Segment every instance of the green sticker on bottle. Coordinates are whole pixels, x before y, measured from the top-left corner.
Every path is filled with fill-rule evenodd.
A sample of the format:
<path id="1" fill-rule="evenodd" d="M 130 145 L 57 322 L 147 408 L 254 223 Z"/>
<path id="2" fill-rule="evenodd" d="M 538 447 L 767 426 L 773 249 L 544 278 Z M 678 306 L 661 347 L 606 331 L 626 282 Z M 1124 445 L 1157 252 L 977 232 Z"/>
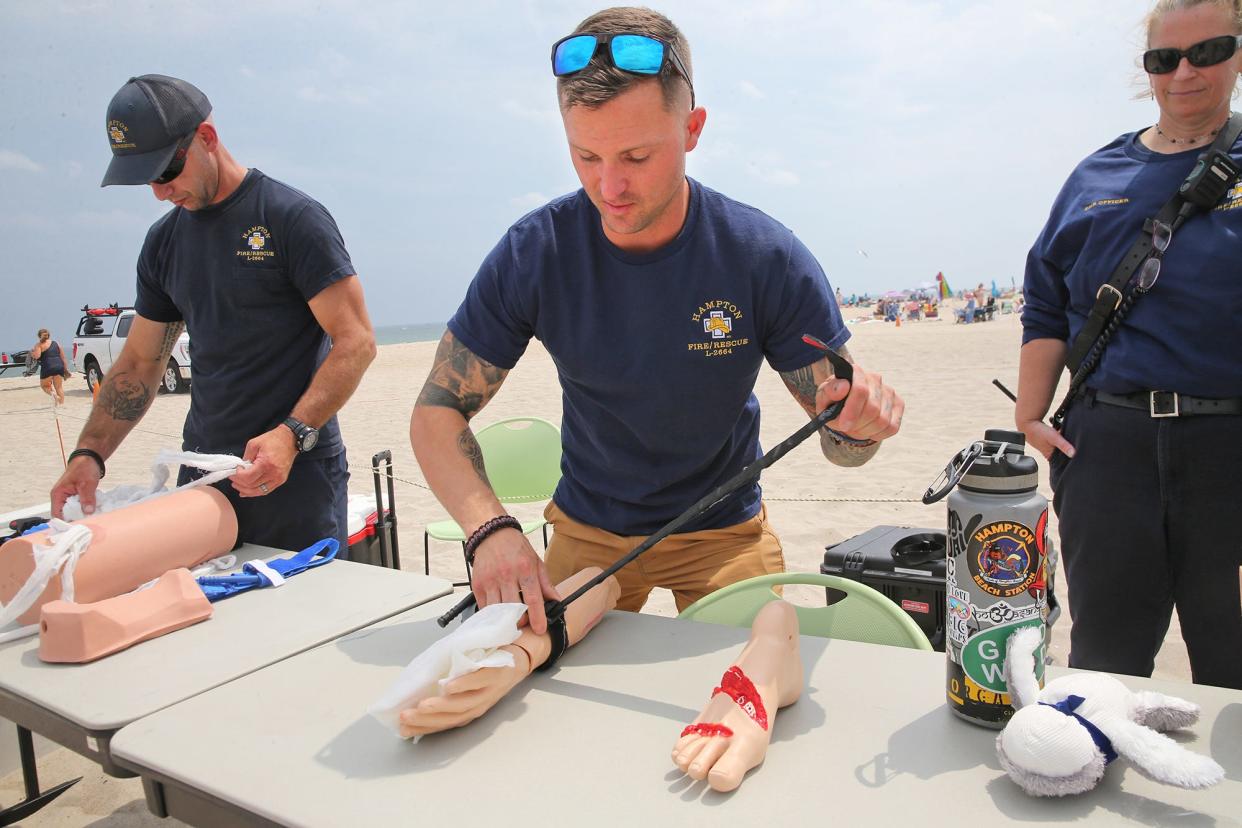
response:
<path id="1" fill-rule="evenodd" d="M 1004 678 L 1004 666 L 1008 638 L 1017 630 L 1028 626 L 1043 630 L 1043 620 L 1039 616 L 996 626 L 979 633 L 969 639 L 963 647 L 961 657 L 962 666 L 966 675 L 982 688 L 999 693 L 1008 693 Z M 1044 657 L 1045 645 L 1042 641 L 1034 653 L 1036 678 L 1042 685 L 1044 674 Z"/>

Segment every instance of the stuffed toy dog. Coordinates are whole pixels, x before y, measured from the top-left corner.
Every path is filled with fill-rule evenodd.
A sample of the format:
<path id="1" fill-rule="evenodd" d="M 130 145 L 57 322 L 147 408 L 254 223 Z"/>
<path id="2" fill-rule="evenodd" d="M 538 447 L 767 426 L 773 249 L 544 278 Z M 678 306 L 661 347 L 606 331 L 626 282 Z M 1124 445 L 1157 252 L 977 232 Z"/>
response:
<path id="1" fill-rule="evenodd" d="M 1037 796 L 1062 796 L 1089 791 L 1102 778 L 1107 764 L 1121 756 L 1150 779 L 1185 788 L 1203 788 L 1221 781 L 1225 772 L 1218 763 L 1207 757 L 1189 751 L 1158 731 L 1182 728 L 1197 722 L 1199 706 L 1181 699 L 1147 691 L 1132 693 L 1114 677 L 1100 673 L 1077 674 L 1054 679 L 1041 691 L 1035 676 L 1034 654 L 1042 639 L 1042 630 L 1027 627 L 1009 637 L 1004 676 L 1016 713 L 997 738 L 997 753 L 1004 770 L 1027 793 Z"/>

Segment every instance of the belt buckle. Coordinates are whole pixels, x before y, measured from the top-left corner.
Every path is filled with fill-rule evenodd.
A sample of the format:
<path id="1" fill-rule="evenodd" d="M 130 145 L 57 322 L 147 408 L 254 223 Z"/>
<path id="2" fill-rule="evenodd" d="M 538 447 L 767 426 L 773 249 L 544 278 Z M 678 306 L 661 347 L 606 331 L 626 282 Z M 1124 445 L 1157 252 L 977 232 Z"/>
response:
<path id="1" fill-rule="evenodd" d="M 1115 311 L 1120 304 L 1123 298 L 1122 293 L 1112 285 L 1106 282 L 1098 288 L 1096 298 L 1099 302 L 1106 290 L 1112 294 L 1112 302 L 1113 304 L 1112 311 Z"/>
<path id="2" fill-rule="evenodd" d="M 1180 401 L 1178 392 L 1152 391 L 1149 394 L 1149 411 L 1152 418 L 1180 417 Z M 1168 404 L 1171 399 L 1171 408 Z"/>

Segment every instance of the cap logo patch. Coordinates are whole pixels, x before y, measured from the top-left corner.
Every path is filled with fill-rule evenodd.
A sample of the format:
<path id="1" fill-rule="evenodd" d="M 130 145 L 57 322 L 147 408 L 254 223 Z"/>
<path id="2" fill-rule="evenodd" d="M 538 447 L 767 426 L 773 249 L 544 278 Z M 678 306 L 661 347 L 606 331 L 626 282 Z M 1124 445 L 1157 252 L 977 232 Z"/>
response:
<path id="1" fill-rule="evenodd" d="M 137 146 L 128 140 L 128 126 L 119 120 L 113 119 L 108 122 L 108 134 L 112 144 L 113 149 L 133 149 Z"/>

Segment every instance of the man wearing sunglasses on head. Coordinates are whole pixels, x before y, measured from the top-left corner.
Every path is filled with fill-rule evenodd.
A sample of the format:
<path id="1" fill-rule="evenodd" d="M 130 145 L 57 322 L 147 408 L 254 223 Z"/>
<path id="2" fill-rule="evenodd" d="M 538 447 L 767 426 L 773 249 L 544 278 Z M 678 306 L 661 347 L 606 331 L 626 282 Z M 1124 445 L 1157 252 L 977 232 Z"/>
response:
<path id="1" fill-rule="evenodd" d="M 834 379 L 829 362 L 801 339 L 809 333 L 845 356 L 848 337 L 827 279 L 809 251 L 779 223 L 686 177 L 685 157 L 699 142 L 707 114 L 695 101 L 689 46 L 670 20 L 648 9 L 616 8 L 594 14 L 552 47 L 552 67 L 572 162 L 583 187 L 520 219 L 487 257 L 440 343 L 434 366 L 412 414 L 411 439 L 422 470 L 441 502 L 470 536 L 474 592 L 481 607 L 499 601 L 525 601 L 534 631 L 544 630 L 543 598 L 555 595 L 551 585 L 585 566 L 608 566 L 760 455 L 755 380 L 766 359 L 810 417 L 848 395 L 845 410 L 820 433 L 823 452 L 834 463 L 851 467 L 867 461 L 898 428 L 904 403 L 879 377 L 856 367 L 852 384 Z M 468 423 L 491 400 L 533 336 L 541 340 L 557 365 L 563 396 L 563 476 L 545 514 L 554 529 L 544 565 L 489 488 L 483 459 Z M 620 609 L 638 611 L 654 586 L 673 590 L 679 609 L 726 584 L 785 569 L 780 543 L 769 526 L 757 484 L 739 491 L 620 571 Z"/>
<path id="2" fill-rule="evenodd" d="M 206 95 L 184 80 L 158 75 L 131 78 L 112 99 L 107 112 L 107 139 L 114 155 L 101 185 L 149 185 L 155 197 L 174 206 L 150 228 L 138 259 L 136 315 L 122 351 L 107 374 L 66 471 L 51 491 L 53 512 L 60 517 L 66 498 L 76 493 L 89 514 L 105 462 L 148 409 L 171 351 L 184 328 L 192 335 L 193 373 L 190 407 L 183 431 L 184 450 L 240 455 L 253 464 L 218 486 L 238 512 L 239 540 L 285 549 L 301 549 L 327 536 L 339 539 L 346 551 L 347 461 L 335 414 L 352 393 L 376 351 L 360 282 L 331 215 L 310 197 L 237 162 L 221 142 Z M 192 472 L 183 468 L 178 483 L 188 483 Z"/>
<path id="3" fill-rule="evenodd" d="M 1242 552 L 1234 519 L 1242 496 L 1242 363 L 1237 352 L 1242 303 L 1242 186 L 1228 184 L 1228 167 L 1242 167 L 1242 143 L 1231 129 L 1231 105 L 1242 69 L 1242 4 L 1237 0 L 1159 0 L 1146 19 L 1147 50 L 1141 55 L 1157 110 L 1155 124 L 1120 136 L 1079 163 L 1057 197 L 1047 223 L 1028 255 L 1016 422 L 1031 444 L 1049 458 L 1072 621 L 1069 665 L 1086 669 L 1150 676 L 1176 607 L 1194 682 L 1242 689 L 1242 614 L 1238 581 Z M 1050 424 L 1043 421 L 1066 366 L 1083 392 L 1061 404 Z M 1221 145 L 1201 168 L 1198 158 L 1218 141 Z"/>

